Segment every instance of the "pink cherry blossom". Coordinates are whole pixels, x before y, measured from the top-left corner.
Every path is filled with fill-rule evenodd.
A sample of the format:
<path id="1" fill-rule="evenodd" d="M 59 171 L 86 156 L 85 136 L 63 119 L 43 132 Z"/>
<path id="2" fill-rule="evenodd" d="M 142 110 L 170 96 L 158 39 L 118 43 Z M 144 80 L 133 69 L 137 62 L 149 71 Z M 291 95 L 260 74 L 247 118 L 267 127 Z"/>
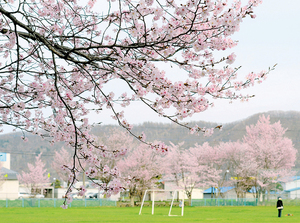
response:
<path id="1" fill-rule="evenodd" d="M 0 125 L 9 125 L 26 133 L 37 134 L 52 144 L 62 142 L 73 150 L 72 159 L 67 163 L 59 166 L 65 170 L 71 188 L 80 173 L 86 172 L 91 179 L 95 174 L 103 173 L 106 158 L 117 159 L 127 153 L 127 147 L 120 147 L 116 150 L 107 149 L 91 132 L 91 127 L 101 122 L 103 111 L 110 112 L 116 122 L 137 139 L 147 145 L 159 154 L 167 154 L 170 148 L 163 143 L 147 142 L 142 134 L 133 132 L 134 127 L 126 118 L 125 108 L 134 105 L 133 101 L 142 103 L 153 112 L 194 132 L 201 132 L 208 136 L 214 131 L 202 127 L 192 128 L 189 124 L 181 121 L 198 113 L 208 110 L 213 104 L 210 99 L 220 98 L 246 101 L 251 96 L 234 93 L 249 87 L 264 80 L 272 68 L 265 72 L 250 75 L 245 79 L 239 77 L 235 68 L 225 65 L 234 63 L 235 54 L 227 55 L 226 50 L 234 47 L 237 43 L 229 37 L 236 33 L 245 16 L 254 18 L 253 9 L 262 2 L 252 0 L 242 5 L 241 1 L 233 1 L 231 5 L 226 0 L 216 1 L 209 0 L 201 1 L 183 0 L 180 4 L 175 1 L 145 0 L 137 1 L 125 0 L 121 2 L 113 0 L 103 1 L 90 0 L 86 2 L 61 0 L 53 1 L 36 0 L 29 2 L 23 0 L 17 1 L 10 0 L 0 6 L 0 45 L 1 63 L 0 92 L 1 96 L 0 109 Z M 164 69 L 165 65 L 173 66 L 180 76 L 179 80 L 174 79 L 173 73 Z M 110 88 L 116 83 L 121 84 L 117 91 Z M 105 183 L 97 185 L 102 189 L 109 186 Z M 226 54 L 218 57 L 216 51 Z M 90 119 L 98 114 L 96 122 Z M 118 170 L 112 172 L 117 179 Z"/>
<path id="2" fill-rule="evenodd" d="M 29 172 L 22 171 L 22 173 L 18 176 L 18 180 L 23 184 L 26 186 L 30 193 L 34 194 L 34 195 L 42 193 L 41 190 L 41 186 L 46 183 L 49 183 L 49 179 L 45 168 L 45 164 L 41 159 L 42 153 L 40 153 L 36 158 L 35 164 L 34 165 L 30 163 L 27 164 L 29 171 Z"/>
<path id="3" fill-rule="evenodd" d="M 154 150 L 149 150 L 146 145 L 141 144 L 136 148 L 122 160 L 119 161 L 117 165 L 120 171 L 123 184 L 119 184 L 119 182 L 113 182 L 117 187 L 121 189 L 121 185 L 129 191 L 129 195 L 131 200 L 131 205 L 133 206 L 134 197 L 138 196 L 142 199 L 142 194 L 145 189 L 149 189 L 153 187 L 155 183 L 159 180 L 164 171 L 164 166 L 163 157 Z"/>

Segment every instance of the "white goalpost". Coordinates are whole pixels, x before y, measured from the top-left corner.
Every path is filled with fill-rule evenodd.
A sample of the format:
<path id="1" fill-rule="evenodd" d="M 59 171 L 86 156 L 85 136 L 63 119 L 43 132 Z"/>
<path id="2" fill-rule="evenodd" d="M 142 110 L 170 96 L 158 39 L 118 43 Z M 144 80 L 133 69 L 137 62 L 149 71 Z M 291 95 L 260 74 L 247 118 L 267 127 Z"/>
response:
<path id="1" fill-rule="evenodd" d="M 173 192 L 172 199 L 170 207 L 168 216 L 179 216 L 177 215 L 171 215 L 172 208 L 173 206 L 174 200 L 176 193 L 177 192 L 182 191 L 183 193 L 183 195 L 181 201 L 181 216 L 183 216 L 184 212 L 184 190 L 159 190 L 153 189 L 151 190 L 147 190 L 145 191 L 141 205 L 140 212 L 139 210 L 139 215 L 141 215 L 142 211 L 142 210 L 146 196 L 148 192 L 151 193 L 152 207 L 152 216 L 154 213 L 155 195 L 155 192 Z"/>

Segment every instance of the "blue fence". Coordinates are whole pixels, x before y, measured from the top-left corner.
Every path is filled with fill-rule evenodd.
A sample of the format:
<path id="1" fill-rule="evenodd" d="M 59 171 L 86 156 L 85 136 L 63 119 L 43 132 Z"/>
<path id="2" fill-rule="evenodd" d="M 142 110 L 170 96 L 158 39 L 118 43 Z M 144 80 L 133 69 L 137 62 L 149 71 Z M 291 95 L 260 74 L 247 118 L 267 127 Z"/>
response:
<path id="1" fill-rule="evenodd" d="M 252 198 L 246 198 L 230 199 L 212 198 L 209 198 L 205 199 L 193 199 L 191 205 L 192 206 L 257 206 L 259 202 L 258 203 L 258 199 Z"/>
<path id="2" fill-rule="evenodd" d="M 26 199 L 22 198 L 23 199 L 10 200 L 8 199 L 4 200 L 0 200 L 0 208 L 3 207 L 39 207 L 37 208 L 44 207 L 59 207 L 63 204 L 64 200 L 65 199 L 58 199 L 54 198 L 54 199 L 45 198 L 41 199 L 37 198 L 30 198 Z M 107 199 L 73 199 L 72 203 L 68 205 L 69 208 L 74 207 L 90 207 L 109 206 L 117 206 L 117 202 Z"/>
<path id="3" fill-rule="evenodd" d="M 276 200 L 265 201 L 264 203 L 254 198 L 225 199 L 219 198 L 208 198 L 204 199 L 192 199 L 191 206 L 239 206 L 258 206 L 260 205 L 273 206 L 276 204 Z M 8 199 L 4 200 L 0 200 L 0 208 L 17 207 L 35 207 L 39 208 L 44 207 L 52 207 L 56 208 L 60 207 L 63 203 L 64 199 L 36 198 L 30 198 L 26 199 L 18 199 L 12 200 Z M 117 206 L 117 201 L 113 201 L 109 199 L 74 199 L 71 204 L 69 204 L 68 208 L 77 207 L 91 207 L 112 206 Z M 300 206 L 300 199 L 285 199 L 284 202 L 285 205 L 294 206 Z"/>
<path id="4" fill-rule="evenodd" d="M 192 199 L 192 203 L 191 206 L 275 206 L 277 201 L 277 199 L 267 199 L 264 201 L 254 198 L 232 198 L 227 199 L 221 198 L 207 198 L 205 199 Z M 300 199 L 296 199 L 284 198 L 284 205 L 289 206 L 300 206 Z"/>

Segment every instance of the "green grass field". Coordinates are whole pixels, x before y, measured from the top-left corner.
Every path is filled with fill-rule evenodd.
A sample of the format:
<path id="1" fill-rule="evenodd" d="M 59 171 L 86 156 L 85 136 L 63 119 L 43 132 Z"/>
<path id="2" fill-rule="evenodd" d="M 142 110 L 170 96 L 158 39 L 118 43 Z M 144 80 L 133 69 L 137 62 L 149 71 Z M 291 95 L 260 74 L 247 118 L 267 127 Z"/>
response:
<path id="1" fill-rule="evenodd" d="M 0 208 L 0 223 L 13 222 L 28 222 L 32 223 L 36 222 L 41 223 L 52 222 L 50 223 L 67 222 L 123 222 L 121 223 L 129 222 L 131 223 L 136 222 L 140 223 L 147 222 L 170 222 L 174 223 L 178 222 L 183 223 L 195 222 L 226 223 L 253 223 L 270 222 L 274 223 L 279 222 L 300 222 L 300 209 L 296 206 L 285 206 L 282 218 L 277 218 L 277 209 L 273 207 L 255 206 L 257 207 L 185 207 L 184 212 L 184 216 L 167 216 L 170 208 L 164 207 L 155 207 L 155 211 L 154 215 L 151 215 L 151 208 L 147 207 L 143 208 L 142 215 L 138 215 L 139 211 L 138 207 L 133 208 L 103 207 L 71 208 L 64 210 L 60 208 Z M 180 215 L 181 209 L 177 207 L 172 210 L 172 215 Z M 284 216 L 288 213 L 295 215 L 293 216 Z"/>

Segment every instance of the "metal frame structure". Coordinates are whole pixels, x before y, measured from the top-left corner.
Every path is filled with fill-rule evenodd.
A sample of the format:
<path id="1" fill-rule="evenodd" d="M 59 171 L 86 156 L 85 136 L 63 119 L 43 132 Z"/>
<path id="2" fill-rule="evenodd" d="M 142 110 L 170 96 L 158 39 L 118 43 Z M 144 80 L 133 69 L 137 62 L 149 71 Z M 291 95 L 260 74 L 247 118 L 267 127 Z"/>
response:
<path id="1" fill-rule="evenodd" d="M 145 191 L 141 206 L 139 213 L 140 216 L 142 212 L 142 210 L 147 193 L 148 192 L 152 192 L 152 199 L 151 197 L 152 203 L 152 215 L 154 214 L 154 210 L 155 196 L 154 192 L 158 192 L 160 191 L 165 192 L 169 191 L 174 192 L 172 198 L 172 199 L 168 216 L 179 216 L 177 215 L 171 215 L 171 211 L 173 206 L 175 195 L 176 193 L 175 192 L 179 191 L 183 191 L 184 193 L 184 190 L 160 190 L 150 189 L 152 190 L 147 190 Z M 184 212 L 184 195 L 183 198 L 181 200 L 182 204 L 181 202 L 181 216 L 183 216 Z"/>

